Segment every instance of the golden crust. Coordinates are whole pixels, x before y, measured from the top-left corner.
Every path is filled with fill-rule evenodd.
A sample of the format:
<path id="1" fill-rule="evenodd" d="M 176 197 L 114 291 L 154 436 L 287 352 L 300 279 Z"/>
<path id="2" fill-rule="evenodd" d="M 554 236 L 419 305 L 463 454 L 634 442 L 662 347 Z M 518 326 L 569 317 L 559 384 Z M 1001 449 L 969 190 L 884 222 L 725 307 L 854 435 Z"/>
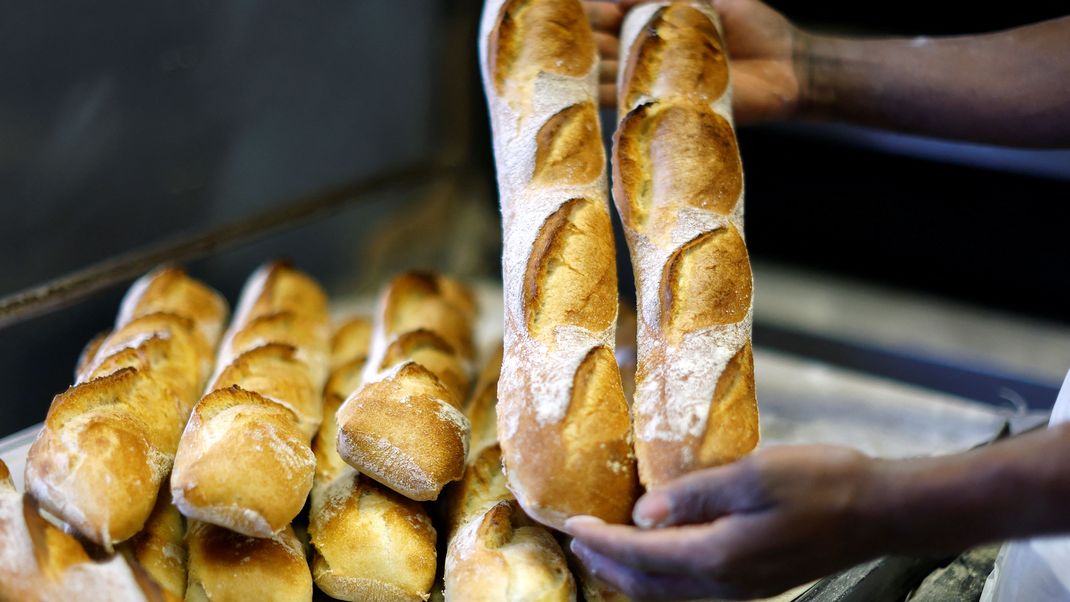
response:
<path id="1" fill-rule="evenodd" d="M 313 446 L 317 459 L 316 483 L 313 489 L 309 523 L 310 540 L 313 547 L 312 574 L 318 587 L 332 597 L 345 600 L 419 601 L 426 599 L 437 570 L 436 533 L 423 506 L 385 488 L 361 475 L 343 461 L 337 451 L 338 425 L 334 414 L 344 399 L 360 385 L 360 371 L 367 346 L 350 343 L 334 346 L 338 354 L 350 358 L 335 369 L 325 391 L 325 417 Z M 345 325 L 335 334 L 335 341 L 354 336 L 353 326 Z M 358 330 L 354 335 L 359 338 L 363 336 Z"/>
<path id="2" fill-rule="evenodd" d="M 586 184 L 592 182 L 604 172 L 605 156 L 598 119 L 598 115 L 593 102 L 584 102 L 563 109 L 544 123 L 536 137 L 537 145 L 533 181 L 546 186 L 574 184 Z"/>
<path id="3" fill-rule="evenodd" d="M 385 370 L 395 365 L 411 360 L 431 371 L 450 392 L 449 400 L 452 405 L 459 408 L 469 388 L 470 379 L 466 362 L 443 338 L 428 330 L 416 330 L 401 334 L 386 348 L 379 370 Z"/>
<path id="4" fill-rule="evenodd" d="M 612 326 L 617 310 L 617 279 L 612 230 L 608 213 L 603 205 L 581 198 L 571 200 L 561 206 L 542 226 L 529 256 L 525 277 L 524 291 L 527 325 L 530 335 L 547 343 L 553 338 L 555 327 L 562 325 L 574 325 L 598 332 Z"/>
<path id="5" fill-rule="evenodd" d="M 326 294 L 317 282 L 309 276 L 283 261 L 277 261 L 264 265 L 253 277 L 263 275 L 262 286 L 256 291 L 247 290 L 242 294 L 249 293 L 256 294 L 255 300 L 250 304 L 248 314 L 239 317 L 244 321 L 238 326 L 243 327 L 256 318 L 282 312 L 290 312 L 314 323 L 323 324 L 325 333 L 328 320 L 328 300 Z"/>
<path id="6" fill-rule="evenodd" d="M 163 448 L 178 439 L 172 432 L 176 427 L 173 423 L 144 420 L 149 413 L 140 410 L 156 402 L 158 388 L 151 379 L 128 367 L 109 375 L 72 387 L 54 399 L 42 430 L 27 454 L 26 486 L 47 510 L 70 524 L 91 541 L 106 546 L 127 539 L 139 531 L 151 512 L 156 495 L 171 460 Z"/>
<path id="7" fill-rule="evenodd" d="M 272 537 L 286 528 L 302 508 L 312 485 L 315 462 L 306 434 L 300 430 L 291 411 L 254 393 L 234 386 L 217 390 L 204 397 L 194 410 L 176 455 L 171 480 L 172 497 L 184 516 L 220 525 L 252 537 Z M 257 475 L 257 478 L 237 478 L 238 475 Z"/>
<path id="8" fill-rule="evenodd" d="M 662 328 L 669 340 L 676 342 L 682 334 L 696 331 L 716 325 L 736 323 L 745 318 L 751 306 L 753 280 L 746 245 L 734 226 L 729 225 L 703 234 L 679 248 L 666 263 L 661 286 Z"/>
<path id="9" fill-rule="evenodd" d="M 211 386 L 211 390 L 225 389 L 234 386 L 256 393 L 289 409 L 297 418 L 300 427 L 310 442 L 322 419 L 322 407 L 320 394 L 310 375 L 308 365 L 296 358 L 296 348 L 286 344 L 268 343 L 241 354 L 222 370 Z"/>
<path id="10" fill-rule="evenodd" d="M 726 56 L 721 38 L 716 28 L 706 15 L 686 3 L 680 2 L 658 9 L 638 35 L 632 46 L 619 95 L 619 106 L 624 112 L 646 97 L 661 98 L 671 96 L 686 98 L 695 102 L 708 104 L 721 96 L 728 86 L 728 72 Z"/>
<path id="11" fill-rule="evenodd" d="M 123 366 L 121 361 L 112 357 L 126 350 L 143 348 L 148 341 L 157 340 L 157 344 L 148 348 L 140 367 L 149 369 L 161 379 L 165 380 L 184 401 L 186 414 L 191 409 L 210 370 L 212 359 L 212 350 L 203 343 L 196 333 L 194 322 L 178 315 L 157 313 L 140 316 L 114 331 L 100 343 L 92 361 L 87 362 L 78 377 L 79 382 L 106 375 Z"/>
<path id="12" fill-rule="evenodd" d="M 183 316 L 190 319 L 196 325 L 202 344 L 212 351 L 218 343 L 229 310 L 226 301 L 217 291 L 190 277 L 180 267 L 164 266 L 149 273 L 135 286 L 124 300 L 123 309 L 116 328 L 121 328 L 127 322 L 152 313 L 167 313 Z"/>
<path id="13" fill-rule="evenodd" d="M 651 487 L 666 482 L 692 471 L 733 462 L 753 451 L 759 442 L 759 412 L 755 393 L 752 350 L 749 342 L 731 359 L 719 379 L 709 406 L 706 430 L 701 436 L 690 436 L 677 441 L 655 440 L 636 440 L 636 455 L 643 459 L 639 466 L 641 481 Z"/>
<path id="14" fill-rule="evenodd" d="M 418 330 L 427 330 L 435 333 L 447 342 L 451 348 L 463 357 L 470 359 L 474 354 L 471 326 L 477 311 L 474 299 L 466 287 L 457 281 L 440 275 L 423 272 L 407 272 L 396 277 L 386 286 L 380 306 L 381 329 L 387 342 L 392 342 L 398 335 Z"/>
<path id="15" fill-rule="evenodd" d="M 408 361 L 382 380 L 367 383 L 344 403 L 337 413 L 339 425 L 338 452 L 347 463 L 390 488 L 412 499 L 424 501 L 436 499 L 444 484 L 462 477 L 467 449 L 469 425 L 466 418 L 451 403 L 451 393 L 432 372 L 416 363 Z"/>
<path id="16" fill-rule="evenodd" d="M 529 519 L 513 499 L 497 503 L 466 525 L 452 542 L 447 555 L 445 577 L 445 592 L 448 599 L 495 602 L 501 600 L 512 602 L 535 600 L 546 602 L 575 600 L 576 587 L 560 547 L 549 532 Z"/>
<path id="17" fill-rule="evenodd" d="M 562 422 L 542 425 L 529 410 L 519 418 L 530 426 L 519 430 L 513 438 L 501 441 L 504 461 L 513 491 L 528 513 L 541 523 L 560 529 L 568 516 L 592 515 L 613 523 L 629 523 L 632 504 L 638 494 L 638 484 L 631 445 L 629 413 L 612 350 L 597 346 L 586 357 L 575 374 L 568 412 Z M 559 445 L 546 445 L 547 441 L 560 441 Z"/>
<path id="18" fill-rule="evenodd" d="M 641 106 L 626 115 L 614 136 L 614 194 L 623 222 L 638 232 L 668 236 L 681 208 L 694 207 L 726 215 L 734 208 L 743 186 L 742 170 L 734 133 L 729 122 L 707 108 L 689 104 L 658 102 Z"/>
<path id="19" fill-rule="evenodd" d="M 328 344 L 323 322 L 308 319 L 291 311 L 281 311 L 255 317 L 246 322 L 229 340 L 227 359 L 239 356 L 258 347 L 271 343 L 291 346 L 296 350 L 300 350 L 301 354 L 307 361 L 306 369 L 313 375 L 318 375 L 327 370 L 328 360 Z"/>
<path id="20" fill-rule="evenodd" d="M 492 444 L 473 454 L 467 464 L 463 478 L 450 486 L 444 493 L 442 507 L 446 519 L 447 533 L 451 538 L 460 525 L 482 513 L 500 501 L 514 499 L 508 487 L 502 468 L 500 445 Z"/>
<path id="21" fill-rule="evenodd" d="M 319 588 L 332 597 L 345 600 L 425 600 L 434 580 L 437 568 L 436 531 L 422 505 L 399 495 L 356 473 L 352 472 L 330 484 L 320 495 L 315 496 L 309 527 L 311 542 L 316 551 L 312 567 L 314 578 Z"/>
<path id="22" fill-rule="evenodd" d="M 580 78 L 590 71 L 596 58 L 592 31 L 580 2 L 573 0 L 509 0 L 503 4 L 490 38 L 490 71 L 499 94 L 504 93 L 507 85 L 516 82 L 529 82 L 541 72 Z"/>
<path id="23" fill-rule="evenodd" d="M 0 599 L 13 601 L 94 600 L 116 599 L 152 602 L 172 602 L 180 599 L 163 590 L 138 565 L 127 562 L 121 555 L 99 563 L 91 559 L 77 540 L 52 525 L 41 516 L 35 500 L 30 496 L 0 487 Z"/>
<path id="24" fill-rule="evenodd" d="M 210 600 L 214 602 L 236 602 L 248 600 L 288 602 L 312 599 L 312 579 L 301 544 L 291 527 L 285 527 L 276 538 L 252 538 L 206 523 L 192 522 L 187 535 L 189 550 L 189 582 L 187 600 Z"/>

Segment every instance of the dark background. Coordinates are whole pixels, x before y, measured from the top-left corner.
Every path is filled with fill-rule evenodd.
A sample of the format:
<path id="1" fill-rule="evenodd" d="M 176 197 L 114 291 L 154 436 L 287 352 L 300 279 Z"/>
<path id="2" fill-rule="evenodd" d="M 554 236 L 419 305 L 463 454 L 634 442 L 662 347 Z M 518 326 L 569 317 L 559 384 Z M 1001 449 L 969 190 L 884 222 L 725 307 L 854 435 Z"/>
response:
<path id="1" fill-rule="evenodd" d="M 461 127 L 472 136 L 465 156 L 484 176 L 442 201 L 384 193 L 368 205 L 189 265 L 192 272 L 218 287 L 233 301 L 245 275 L 266 257 L 285 254 L 316 276 L 335 294 L 369 289 L 388 265 L 427 264 L 463 272 L 494 274 L 497 243 L 485 110 L 477 79 L 474 30 L 479 2 L 336 0 L 308 4 L 229 2 L 103 2 L 91 6 L 66 0 L 38 3 L 0 1 L 0 295 L 6 295 L 131 249 L 241 218 L 360 175 L 434 154 Z M 1070 213 L 1070 154 L 945 145 L 848 128 L 808 125 L 742 129 L 739 134 L 746 172 L 748 244 L 755 258 L 918 291 L 1065 323 L 1070 321 L 1070 245 L 1065 231 Z M 122 286 L 64 310 L 0 330 L 0 372 L 7 392 L 0 400 L 0 436 L 42 420 L 52 395 L 68 385 L 81 344 L 112 321 Z M 975 34 L 1066 14 L 1066 2 L 936 3 L 779 2 L 774 5 L 807 27 L 863 35 Z M 458 20 L 470 27 L 466 44 L 451 38 L 447 24 Z M 415 239 L 450 250 L 446 253 L 399 247 Z M 386 230 L 395 242 L 371 244 Z"/>

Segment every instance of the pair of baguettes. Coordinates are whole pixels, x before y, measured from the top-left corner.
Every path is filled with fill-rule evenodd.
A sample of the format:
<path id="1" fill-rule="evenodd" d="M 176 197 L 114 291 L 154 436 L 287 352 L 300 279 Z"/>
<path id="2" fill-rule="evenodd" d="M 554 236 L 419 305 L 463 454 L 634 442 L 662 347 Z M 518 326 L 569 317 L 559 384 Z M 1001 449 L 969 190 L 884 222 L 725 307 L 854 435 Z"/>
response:
<path id="1" fill-rule="evenodd" d="M 43 428 L 28 453 L 25 477 L 27 489 L 47 511 L 63 520 L 91 541 L 108 549 L 140 531 L 152 512 L 163 481 L 170 472 L 184 425 L 211 369 L 214 352 L 228 312 L 225 300 L 215 291 L 169 266 L 148 273 L 133 285 L 124 298 L 113 331 L 95 338 L 85 349 L 76 369 L 76 384 L 54 398 Z"/>
<path id="2" fill-rule="evenodd" d="M 487 0 L 480 32 L 480 56 L 491 119 L 504 232 L 505 347 L 497 422 L 510 487 L 529 515 L 559 529 L 567 517 L 585 513 L 613 522 L 627 522 L 640 480 L 648 489 L 688 471 L 737 459 L 755 447 L 758 434 L 750 342 L 752 279 L 742 232 L 742 175 L 730 112 L 729 76 L 716 15 L 704 1 L 644 4 L 629 13 L 621 37 L 620 107 L 622 118 L 614 140 L 614 196 L 625 228 L 636 277 L 638 297 L 638 370 L 631 424 L 611 346 L 617 303 L 614 242 L 608 212 L 605 160 L 596 106 L 598 59 L 591 30 L 578 0 Z"/>

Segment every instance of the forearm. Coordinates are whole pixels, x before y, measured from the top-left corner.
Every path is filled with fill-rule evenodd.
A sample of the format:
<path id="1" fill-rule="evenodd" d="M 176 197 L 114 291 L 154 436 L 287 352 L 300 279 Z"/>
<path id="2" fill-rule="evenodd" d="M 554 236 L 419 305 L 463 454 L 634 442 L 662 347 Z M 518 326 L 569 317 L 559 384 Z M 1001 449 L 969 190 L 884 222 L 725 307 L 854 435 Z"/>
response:
<path id="1" fill-rule="evenodd" d="M 867 503 L 875 522 L 883 525 L 883 535 L 895 551 L 912 552 L 937 549 L 954 550 L 985 542 L 1070 531 L 1070 424 L 1009 440 L 964 454 L 943 457 L 902 461 L 877 461 Z"/>
<path id="2" fill-rule="evenodd" d="M 800 113 L 803 117 L 844 120 L 911 133 L 1018 146 L 1070 146 L 1070 16 L 1045 22 L 992 34 L 944 38 L 886 39 L 853 39 L 801 34 L 797 39 L 795 61 L 801 88 Z"/>

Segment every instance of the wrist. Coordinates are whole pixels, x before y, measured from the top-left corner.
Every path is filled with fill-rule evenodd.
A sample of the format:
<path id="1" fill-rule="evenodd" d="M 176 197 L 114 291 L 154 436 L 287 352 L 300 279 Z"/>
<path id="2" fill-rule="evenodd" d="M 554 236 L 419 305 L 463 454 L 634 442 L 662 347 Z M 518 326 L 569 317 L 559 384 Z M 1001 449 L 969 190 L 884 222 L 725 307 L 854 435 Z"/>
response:
<path id="1" fill-rule="evenodd" d="M 839 47 L 837 39 L 796 29 L 793 35 L 793 49 L 792 64 L 799 88 L 797 115 L 805 119 L 815 119 L 828 118 L 834 111 L 836 92 L 837 70 L 842 62 L 837 57 Z"/>

